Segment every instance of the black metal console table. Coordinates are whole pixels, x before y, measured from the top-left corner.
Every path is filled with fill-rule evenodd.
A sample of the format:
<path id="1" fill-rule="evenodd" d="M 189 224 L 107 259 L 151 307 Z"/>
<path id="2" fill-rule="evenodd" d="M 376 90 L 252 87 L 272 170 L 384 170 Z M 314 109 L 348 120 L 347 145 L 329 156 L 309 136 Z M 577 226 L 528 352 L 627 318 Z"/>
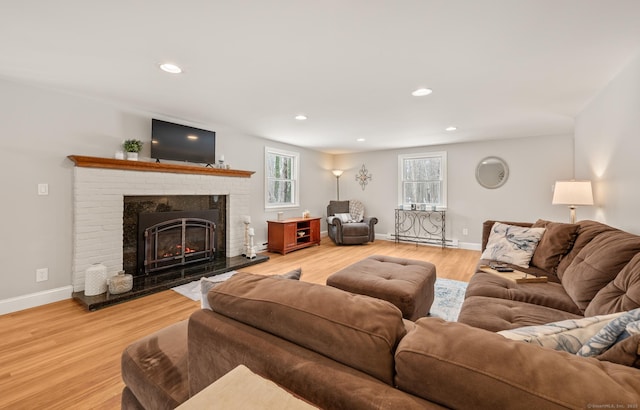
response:
<path id="1" fill-rule="evenodd" d="M 415 210 L 395 209 L 395 242 L 406 241 L 418 243 L 440 244 L 443 249 L 446 245 L 446 210 Z"/>

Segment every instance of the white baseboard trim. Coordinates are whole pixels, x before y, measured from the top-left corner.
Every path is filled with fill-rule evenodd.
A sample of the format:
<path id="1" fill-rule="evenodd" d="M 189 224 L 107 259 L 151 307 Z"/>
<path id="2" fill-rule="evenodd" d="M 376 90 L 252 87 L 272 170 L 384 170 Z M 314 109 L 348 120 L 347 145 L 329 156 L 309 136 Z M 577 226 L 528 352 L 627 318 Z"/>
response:
<path id="1" fill-rule="evenodd" d="M 459 247 L 460 249 L 473 250 L 480 251 L 481 249 L 481 244 L 477 243 L 459 242 Z"/>
<path id="2" fill-rule="evenodd" d="M 73 288 L 70 284 L 69 286 L 51 289 L 44 291 L 23 295 L 2 300 L 0 300 L 0 315 L 11 313 L 22 310 L 71 298 Z"/>
<path id="3" fill-rule="evenodd" d="M 446 247 L 454 248 L 470 250 L 474 250 L 481 251 L 481 244 L 475 243 L 461 242 L 456 239 L 447 239 Z M 388 241 L 393 242 L 395 241 L 393 233 L 384 234 L 376 233 L 376 240 L 384 240 Z M 418 243 L 418 245 L 433 246 L 439 247 L 441 245 L 436 242 L 432 243 Z M 401 241 L 401 243 L 414 243 L 409 241 Z"/>

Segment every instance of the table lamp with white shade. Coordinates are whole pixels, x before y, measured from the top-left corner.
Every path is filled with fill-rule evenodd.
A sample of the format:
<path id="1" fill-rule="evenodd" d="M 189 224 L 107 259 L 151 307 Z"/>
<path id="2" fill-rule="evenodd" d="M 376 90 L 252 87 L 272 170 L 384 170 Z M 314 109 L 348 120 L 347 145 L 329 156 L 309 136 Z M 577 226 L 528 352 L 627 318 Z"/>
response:
<path id="1" fill-rule="evenodd" d="M 568 205 L 570 209 L 570 222 L 575 224 L 575 210 L 576 206 L 585 205 L 594 205 L 591 181 L 587 180 L 566 180 L 564 181 L 556 181 L 553 195 L 552 204 L 559 204 Z"/>

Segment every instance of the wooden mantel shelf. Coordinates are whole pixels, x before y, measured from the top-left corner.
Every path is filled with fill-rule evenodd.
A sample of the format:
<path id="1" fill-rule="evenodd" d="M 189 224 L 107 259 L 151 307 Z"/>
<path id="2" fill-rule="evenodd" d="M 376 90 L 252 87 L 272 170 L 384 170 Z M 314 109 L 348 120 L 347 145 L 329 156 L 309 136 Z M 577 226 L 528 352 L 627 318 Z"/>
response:
<path id="1" fill-rule="evenodd" d="M 124 160 L 107 158 L 73 155 L 69 155 L 68 158 L 75 163 L 76 167 L 100 168 L 110 169 L 170 173 L 195 174 L 218 176 L 250 178 L 254 171 L 249 171 L 230 169 L 221 169 L 201 166 L 189 165 L 181 165 L 139 161 Z"/>

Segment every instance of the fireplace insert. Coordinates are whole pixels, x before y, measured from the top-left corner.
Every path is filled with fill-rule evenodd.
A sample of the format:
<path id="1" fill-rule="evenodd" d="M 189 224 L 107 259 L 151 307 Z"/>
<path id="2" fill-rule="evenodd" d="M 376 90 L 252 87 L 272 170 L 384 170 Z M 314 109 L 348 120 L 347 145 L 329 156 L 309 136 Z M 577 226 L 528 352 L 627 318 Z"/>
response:
<path id="1" fill-rule="evenodd" d="M 139 214 L 138 235 L 138 259 L 137 270 L 139 274 L 149 274 L 189 264 L 214 260 L 215 254 L 215 237 L 216 227 L 215 222 L 218 217 L 218 210 L 206 210 L 204 211 L 178 211 L 143 213 Z"/>

